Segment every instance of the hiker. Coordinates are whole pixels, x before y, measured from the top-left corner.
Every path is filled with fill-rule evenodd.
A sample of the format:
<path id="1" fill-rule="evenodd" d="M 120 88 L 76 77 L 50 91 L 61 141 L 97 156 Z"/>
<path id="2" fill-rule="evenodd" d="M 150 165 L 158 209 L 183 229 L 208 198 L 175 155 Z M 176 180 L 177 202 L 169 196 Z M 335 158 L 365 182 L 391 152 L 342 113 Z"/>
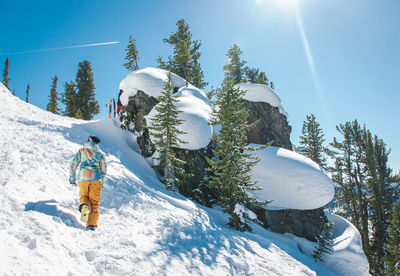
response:
<path id="1" fill-rule="evenodd" d="M 104 154 L 100 150 L 98 146 L 100 139 L 94 136 L 89 136 L 86 144 L 77 152 L 70 165 L 70 176 L 69 180 L 71 184 L 76 186 L 76 176 L 75 172 L 79 165 L 78 182 L 80 190 L 80 203 L 79 210 L 81 213 L 81 221 L 86 223 L 87 230 L 95 230 L 98 225 L 99 211 L 99 206 L 102 187 L 106 176 L 106 162 Z"/>

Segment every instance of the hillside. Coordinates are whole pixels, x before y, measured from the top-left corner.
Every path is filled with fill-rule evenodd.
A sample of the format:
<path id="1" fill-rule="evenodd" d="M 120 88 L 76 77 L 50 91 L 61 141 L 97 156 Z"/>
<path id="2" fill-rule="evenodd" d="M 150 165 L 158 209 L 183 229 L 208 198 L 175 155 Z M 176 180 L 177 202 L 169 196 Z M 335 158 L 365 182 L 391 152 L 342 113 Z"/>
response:
<path id="1" fill-rule="evenodd" d="M 335 253 L 328 258 L 326 263 L 315 263 L 307 254 L 313 243 L 293 236 L 272 233 L 255 224 L 253 233 L 244 233 L 231 230 L 224 225 L 227 218 L 220 210 L 204 208 L 176 193 L 166 191 L 146 159 L 141 156 L 133 134 L 119 128 L 118 123 L 112 120 L 104 120 L 88 122 L 55 115 L 23 102 L 11 94 L 0 84 L 0 146 L 2 150 L 0 154 L 0 199 L 2 207 L 0 211 L 0 259 L 1 263 L 0 274 L 10 275 L 236 275 L 342 275 L 367 274 L 368 266 L 360 247 L 359 235 L 352 225 L 336 215 L 329 218 L 335 223 Z M 105 152 L 108 164 L 108 175 L 102 194 L 99 227 L 95 232 L 85 231 L 76 219 L 79 191 L 68 183 L 68 173 L 69 163 L 75 153 L 91 134 L 101 137 L 100 147 Z"/>

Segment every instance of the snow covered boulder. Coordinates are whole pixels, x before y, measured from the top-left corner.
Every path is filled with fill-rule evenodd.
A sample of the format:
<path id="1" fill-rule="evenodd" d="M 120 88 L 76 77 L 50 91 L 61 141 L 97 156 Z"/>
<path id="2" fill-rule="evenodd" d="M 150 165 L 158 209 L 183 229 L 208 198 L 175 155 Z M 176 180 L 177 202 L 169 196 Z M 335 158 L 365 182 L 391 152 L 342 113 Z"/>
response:
<path id="1" fill-rule="evenodd" d="M 252 177 L 253 181 L 258 181 L 257 185 L 264 189 L 253 193 L 261 201 L 274 199 L 266 208 L 268 210 L 293 209 L 303 210 L 314 209 L 321 207 L 330 202 L 334 195 L 334 188 L 333 183 L 324 170 L 317 164 L 308 158 L 292 151 L 281 148 L 270 146 L 265 149 L 257 151 L 256 155 L 261 159 L 252 170 Z"/>
<path id="2" fill-rule="evenodd" d="M 129 97 L 135 96 L 139 90 L 145 93 L 149 96 L 156 98 L 160 95 L 166 82 L 168 78 L 168 71 L 161 69 L 148 67 L 131 72 L 125 79 L 123 79 L 120 84 L 119 89 L 123 91 L 123 93 L 121 96 L 121 101 L 124 106 L 128 105 Z M 175 87 L 180 88 L 186 85 L 186 80 L 171 72 L 172 82 Z"/>
<path id="3" fill-rule="evenodd" d="M 329 221 L 334 224 L 333 241 L 333 254 L 326 256 L 325 264 L 326 266 L 342 275 L 369 275 L 369 266 L 368 261 L 363 251 L 361 235 L 355 226 L 345 219 L 337 215 L 326 213 L 326 215 Z"/>
<path id="4" fill-rule="evenodd" d="M 184 87 L 177 92 L 178 97 L 178 101 L 176 105 L 177 109 L 182 112 L 179 116 L 183 121 L 182 125 L 179 126 L 178 129 L 187 133 L 179 136 L 180 139 L 187 142 L 187 144 L 181 144 L 178 148 L 192 150 L 198 150 L 207 147 L 212 137 L 213 132 L 212 127 L 209 123 L 212 109 L 205 93 L 199 89 L 194 87 Z M 157 114 L 157 112 L 154 107 L 146 118 L 146 122 L 150 123 L 152 118 Z"/>
<path id="5" fill-rule="evenodd" d="M 244 98 L 244 107 L 249 110 L 249 117 L 248 119 L 249 123 L 259 120 L 259 123 L 247 133 L 249 143 L 260 144 L 264 144 L 274 140 L 273 145 L 274 146 L 285 148 L 291 150 L 292 146 L 290 139 L 291 127 L 288 123 L 287 119 L 288 115 L 286 111 L 284 110 L 280 99 L 276 92 L 267 85 L 247 83 L 241 83 L 234 86 L 246 91 Z"/>
<path id="6" fill-rule="evenodd" d="M 339 275 L 349 276 L 356 275 L 365 276 L 369 275 L 369 263 L 363 251 L 361 235 L 355 226 L 345 219 L 339 216 L 325 212 L 325 214 L 329 222 L 334 225 L 332 238 L 333 242 L 333 253 L 324 255 L 324 265 Z M 309 256 L 313 256 L 317 244 L 298 237 L 292 237 L 296 240 L 301 251 Z"/>
<path id="7" fill-rule="evenodd" d="M 1 92 L 5 93 L 9 93 L 10 95 L 10 91 L 0 82 L 0 93 L 3 93 Z"/>

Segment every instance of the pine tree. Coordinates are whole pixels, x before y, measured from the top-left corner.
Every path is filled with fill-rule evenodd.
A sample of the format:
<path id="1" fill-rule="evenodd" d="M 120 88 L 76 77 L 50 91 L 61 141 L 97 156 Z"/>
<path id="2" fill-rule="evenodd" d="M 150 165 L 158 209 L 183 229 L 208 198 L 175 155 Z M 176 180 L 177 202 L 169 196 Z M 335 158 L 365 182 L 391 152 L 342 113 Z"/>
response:
<path id="1" fill-rule="evenodd" d="M 370 219 L 372 226 L 371 241 L 371 245 L 369 251 L 369 257 L 371 272 L 375 275 L 385 275 L 385 269 L 384 258 L 386 254 L 383 246 L 387 243 L 388 235 L 387 230 L 390 225 L 390 213 L 394 204 L 393 189 L 391 186 L 391 175 L 392 171 L 388 166 L 388 156 L 391 151 L 387 151 L 385 143 L 375 135 L 373 140 L 369 130 L 365 130 L 366 150 L 366 160 L 368 171 L 368 177 L 367 181 L 369 198 L 369 207 Z"/>
<path id="2" fill-rule="evenodd" d="M 388 240 L 385 246 L 385 249 L 387 253 L 385 257 L 386 269 L 387 275 L 400 276 L 400 207 L 399 202 L 393 209 L 391 213 L 390 225 L 388 231 Z"/>
<path id="3" fill-rule="evenodd" d="M 76 85 L 73 81 L 69 82 L 71 83 L 65 82 L 64 87 L 65 91 L 62 95 L 62 99 L 61 100 L 65 107 L 63 114 L 65 116 L 72 117 L 76 117 L 77 112 L 76 107 L 76 102 L 75 104 L 77 94 L 75 88 L 76 90 Z"/>
<path id="4" fill-rule="evenodd" d="M 244 79 L 244 70 L 243 66 L 247 63 L 246 62 L 241 60 L 240 56 L 243 52 L 242 51 L 238 46 L 239 45 L 234 44 L 228 51 L 227 55 L 229 58 L 229 63 L 225 65 L 224 65 L 223 69 L 225 72 L 225 77 L 229 79 L 233 79 L 235 84 L 241 83 Z"/>
<path id="5" fill-rule="evenodd" d="M 77 90 L 76 101 L 75 100 L 76 106 L 76 110 L 79 109 L 82 114 L 82 118 L 85 120 L 91 120 L 95 114 L 100 113 L 100 108 L 98 103 L 95 97 L 95 91 L 94 93 L 95 88 L 93 74 L 90 62 L 86 60 L 79 63 L 78 68 L 79 66 L 76 76 L 76 86 Z"/>
<path id="6" fill-rule="evenodd" d="M 201 54 L 199 51 L 201 44 L 198 40 L 192 41 L 192 36 L 188 24 L 182 19 L 177 22 L 178 30 L 170 35 L 170 37 L 163 39 L 163 42 L 167 43 L 173 46 L 173 55 L 168 57 L 168 61 L 164 62 L 160 56 L 157 60 L 159 68 L 168 70 L 184 78 L 198 88 L 204 88 L 208 84 L 204 80 L 204 76 L 199 61 Z"/>
<path id="7" fill-rule="evenodd" d="M 58 77 L 56 76 L 53 78 L 52 79 L 53 83 L 52 84 L 50 93 L 49 98 L 49 102 L 47 106 L 47 111 L 49 111 L 55 114 L 60 114 L 60 109 L 58 106 L 58 102 L 60 99 L 59 95 L 58 97 L 57 87 Z"/>
<path id="8" fill-rule="evenodd" d="M 82 113 L 80 109 L 78 109 L 75 114 L 74 117 L 77 119 L 83 119 L 83 117 Z"/>
<path id="9" fill-rule="evenodd" d="M 138 58 L 139 60 L 138 53 L 139 55 L 136 45 L 136 41 L 131 35 L 129 38 L 129 43 L 126 49 L 125 48 L 126 54 L 125 60 L 128 62 L 122 65 L 125 67 L 128 71 L 133 71 L 139 69 L 138 64 Z"/>
<path id="10" fill-rule="evenodd" d="M 327 164 L 327 159 L 325 156 L 325 147 L 323 146 L 324 140 L 325 142 L 323 131 L 316 119 L 315 115 L 311 114 L 306 116 L 306 121 L 303 122 L 302 130 L 302 134 L 299 141 L 300 145 L 296 151 L 305 156 L 309 158 L 318 164 L 322 167 L 326 168 Z"/>
<path id="11" fill-rule="evenodd" d="M 214 158 L 206 158 L 211 168 L 207 170 L 211 173 L 207 182 L 208 187 L 217 191 L 218 202 L 230 216 L 229 225 L 238 230 L 250 230 L 248 223 L 242 220 L 235 211 L 236 207 L 240 205 L 248 208 L 254 206 L 259 206 L 263 204 L 251 196 L 249 192 L 260 189 L 251 180 L 251 168 L 260 160 L 252 153 L 255 149 L 247 145 L 247 132 L 250 128 L 254 127 L 255 123 L 249 125 L 247 120 L 249 113 L 243 106 L 244 103 L 242 99 L 246 92 L 234 87 L 234 80 L 226 78 L 223 83 L 221 88 L 216 90 L 216 105 L 218 109 L 213 108 L 213 115 L 215 119 L 213 124 L 222 126 L 219 136 L 214 136 L 213 139 L 217 146 L 213 150 Z"/>
<path id="12" fill-rule="evenodd" d="M 9 59 L 7 56 L 5 63 L 5 67 L 3 71 L 3 80 L 2 82 L 5 87 L 10 90 L 9 85 L 9 81 L 12 80 L 8 77 L 9 73 Z"/>
<path id="13" fill-rule="evenodd" d="M 342 172 L 343 182 L 336 184 L 341 185 L 338 190 L 342 192 L 337 197 L 338 204 L 341 204 L 342 210 L 342 215 L 350 219 L 360 232 L 362 239 L 363 248 L 367 257 L 370 243 L 369 238 L 369 229 L 368 225 L 369 219 L 368 206 L 367 185 L 366 181 L 367 175 L 367 166 L 365 163 L 366 155 L 365 150 L 365 144 L 363 138 L 363 130 L 357 120 L 352 121 L 354 122 L 347 122 L 343 125 L 341 124 L 336 128 L 343 136 L 343 141 L 340 143 L 336 142 L 332 145 L 339 151 L 340 157 L 340 169 Z"/>
<path id="14" fill-rule="evenodd" d="M 275 90 L 275 85 L 271 80 L 270 85 L 270 87 Z"/>
<path id="15" fill-rule="evenodd" d="M 187 143 L 178 137 L 178 136 L 186 133 L 177 128 L 183 123 L 183 119 L 179 119 L 179 115 L 182 111 L 177 110 L 176 105 L 177 99 L 177 95 L 173 93 L 174 85 L 173 87 L 171 73 L 168 74 L 168 79 L 161 94 L 157 99 L 159 102 L 155 107 L 157 114 L 152 118 L 149 127 L 150 133 L 155 139 L 154 143 L 159 154 L 159 158 L 155 158 L 161 163 L 155 167 L 163 172 L 163 183 L 166 185 L 167 189 L 172 189 L 177 186 L 179 187 L 179 177 L 184 173 L 182 167 L 186 163 L 183 161 L 178 159 L 174 151 L 180 144 Z"/>
<path id="16" fill-rule="evenodd" d="M 317 246 L 312 256 L 315 261 L 324 261 L 324 256 L 327 254 L 331 254 L 333 251 L 333 240 L 332 240 L 334 225 L 325 220 L 321 220 L 322 228 L 321 234 L 317 238 Z"/>
<path id="17" fill-rule="evenodd" d="M 29 98 L 30 86 L 28 83 L 26 93 L 26 102 L 29 103 Z"/>
<path id="18" fill-rule="evenodd" d="M 251 83 L 260 84 L 269 85 L 268 79 L 266 76 L 265 72 L 260 72 L 260 70 L 256 68 L 245 67 L 244 69 L 244 73 L 246 77 L 246 80 Z"/>

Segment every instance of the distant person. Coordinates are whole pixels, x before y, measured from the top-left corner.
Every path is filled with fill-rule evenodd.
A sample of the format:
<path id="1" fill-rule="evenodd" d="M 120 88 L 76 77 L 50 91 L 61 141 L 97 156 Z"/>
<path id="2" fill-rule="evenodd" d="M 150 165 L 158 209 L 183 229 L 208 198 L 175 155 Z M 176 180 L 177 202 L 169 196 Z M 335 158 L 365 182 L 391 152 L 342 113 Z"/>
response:
<path id="1" fill-rule="evenodd" d="M 79 210 L 81 213 L 81 221 L 86 223 L 87 230 L 95 230 L 98 225 L 100 197 L 102 188 L 106 175 L 106 162 L 104 154 L 100 150 L 98 146 L 100 139 L 94 136 L 89 136 L 86 144 L 77 152 L 70 165 L 70 175 L 69 180 L 71 184 L 76 185 L 76 176 L 75 172 L 79 165 L 78 182 L 80 190 L 80 203 Z"/>
<path id="2" fill-rule="evenodd" d="M 118 116 L 120 116 L 120 112 L 122 107 L 121 98 L 121 94 L 122 96 L 123 91 L 124 90 L 120 89 L 118 97 L 117 106 L 117 112 Z"/>

